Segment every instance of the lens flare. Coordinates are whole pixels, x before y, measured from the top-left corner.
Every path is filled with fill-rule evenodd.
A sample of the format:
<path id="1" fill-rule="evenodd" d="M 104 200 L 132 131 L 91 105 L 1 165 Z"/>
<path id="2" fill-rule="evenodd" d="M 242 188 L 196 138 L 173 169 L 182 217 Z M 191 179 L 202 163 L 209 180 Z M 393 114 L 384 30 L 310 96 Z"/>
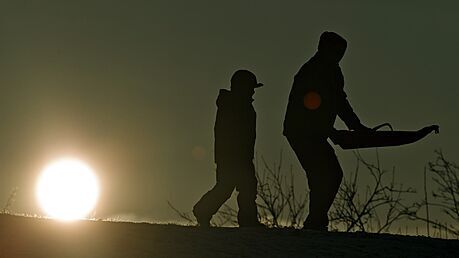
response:
<path id="1" fill-rule="evenodd" d="M 316 92 L 314 91 L 310 91 L 312 92 L 308 92 L 304 97 L 304 105 L 307 109 L 311 110 L 315 110 L 319 108 L 321 104 L 321 99 L 320 95 Z"/>

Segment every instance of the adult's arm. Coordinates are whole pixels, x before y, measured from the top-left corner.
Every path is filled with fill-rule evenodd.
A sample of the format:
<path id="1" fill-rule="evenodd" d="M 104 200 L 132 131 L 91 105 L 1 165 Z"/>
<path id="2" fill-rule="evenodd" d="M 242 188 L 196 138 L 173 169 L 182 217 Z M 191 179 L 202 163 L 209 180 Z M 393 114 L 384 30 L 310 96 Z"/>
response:
<path id="1" fill-rule="evenodd" d="M 361 130 L 370 130 L 370 129 L 363 125 L 358 117 L 355 113 L 347 98 L 347 96 L 344 90 L 344 79 L 340 69 L 338 75 L 339 84 L 338 91 L 338 115 L 340 118 L 346 125 L 349 129 L 358 131 Z"/>

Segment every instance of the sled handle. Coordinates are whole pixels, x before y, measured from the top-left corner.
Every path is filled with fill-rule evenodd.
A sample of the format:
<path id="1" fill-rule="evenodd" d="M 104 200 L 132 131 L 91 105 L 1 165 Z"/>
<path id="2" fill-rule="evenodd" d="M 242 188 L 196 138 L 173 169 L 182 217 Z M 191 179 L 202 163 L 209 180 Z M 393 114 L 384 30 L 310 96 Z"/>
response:
<path id="1" fill-rule="evenodd" d="M 379 125 L 371 129 L 375 131 L 385 126 L 389 127 L 392 132 L 393 130 L 393 129 L 390 123 L 386 123 Z"/>

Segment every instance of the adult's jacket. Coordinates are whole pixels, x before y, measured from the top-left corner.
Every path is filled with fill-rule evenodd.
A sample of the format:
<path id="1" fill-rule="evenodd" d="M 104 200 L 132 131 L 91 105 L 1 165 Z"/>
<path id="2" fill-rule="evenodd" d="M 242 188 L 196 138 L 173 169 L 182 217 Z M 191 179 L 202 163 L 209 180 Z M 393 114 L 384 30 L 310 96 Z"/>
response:
<path id="1" fill-rule="evenodd" d="M 285 117 L 283 134 L 289 137 L 293 137 L 297 136 L 326 137 L 330 136 L 333 130 L 333 126 L 337 115 L 344 121 L 348 128 L 353 129 L 358 128 L 360 122 L 349 103 L 346 95 L 344 91 L 344 79 L 340 68 L 338 64 L 331 64 L 323 61 L 318 53 L 304 64 L 295 76 L 293 85 L 289 96 L 289 100 Z M 316 102 L 313 109 L 307 107 L 307 101 L 306 96 L 311 93 L 318 97 L 312 99 Z"/>

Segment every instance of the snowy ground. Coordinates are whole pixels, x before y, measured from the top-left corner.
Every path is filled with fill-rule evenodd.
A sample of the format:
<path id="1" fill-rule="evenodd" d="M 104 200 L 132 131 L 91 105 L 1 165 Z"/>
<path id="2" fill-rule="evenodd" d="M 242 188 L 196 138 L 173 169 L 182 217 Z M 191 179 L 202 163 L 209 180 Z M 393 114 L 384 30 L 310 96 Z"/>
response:
<path id="1" fill-rule="evenodd" d="M 7 215 L 0 215 L 0 257 L 121 257 L 459 257 L 459 240 L 450 240 L 382 234 L 345 233 L 335 232 L 320 232 L 286 229 L 254 229 L 220 228 L 202 229 L 194 227 L 140 223 L 119 222 L 83 221 L 68 223 L 50 220 Z"/>

